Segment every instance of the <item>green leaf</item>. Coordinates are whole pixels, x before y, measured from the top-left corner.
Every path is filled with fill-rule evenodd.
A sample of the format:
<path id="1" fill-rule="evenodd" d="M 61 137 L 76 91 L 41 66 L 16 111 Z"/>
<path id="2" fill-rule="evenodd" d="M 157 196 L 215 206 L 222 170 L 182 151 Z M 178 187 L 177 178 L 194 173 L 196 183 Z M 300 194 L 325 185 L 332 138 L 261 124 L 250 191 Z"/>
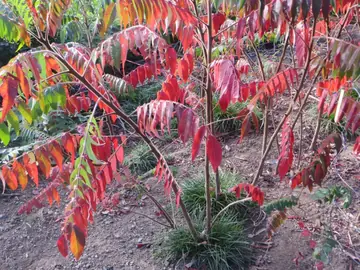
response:
<path id="1" fill-rule="evenodd" d="M 17 136 L 19 136 L 20 131 L 20 127 L 19 120 L 16 114 L 11 110 L 10 110 L 7 115 L 6 118 L 9 125 L 14 128 L 15 131 Z"/>
<path id="2" fill-rule="evenodd" d="M 17 108 L 21 114 L 26 120 L 30 125 L 32 124 L 33 120 L 32 114 L 30 110 L 27 106 L 23 101 L 19 101 Z"/>
<path id="3" fill-rule="evenodd" d="M 9 144 L 10 140 L 10 133 L 8 127 L 3 123 L 1 123 L 0 126 L 0 138 L 4 145 L 7 146 Z"/>
<path id="4" fill-rule="evenodd" d="M 31 42 L 30 37 L 27 32 L 25 26 L 24 21 L 16 16 L 15 15 L 9 6 L 2 1 L 0 1 L 0 39 L 4 39 L 10 42 L 15 42 L 20 43 L 18 50 L 25 44 L 29 47 Z"/>
<path id="5" fill-rule="evenodd" d="M 89 141 L 87 141 L 85 148 L 86 149 L 86 153 L 90 159 L 92 161 L 97 164 L 101 163 L 97 158 L 94 153 L 92 147 L 91 142 Z"/>
<path id="6" fill-rule="evenodd" d="M 49 105 L 53 110 L 59 109 L 58 108 L 58 106 L 62 107 L 63 109 L 66 104 L 66 94 L 64 88 L 60 85 L 55 85 L 57 86 L 47 87 L 44 91 L 44 96 L 45 104 Z"/>
<path id="7" fill-rule="evenodd" d="M 80 174 L 85 181 L 85 184 L 92 189 L 92 187 L 88 174 L 85 169 L 81 167 L 80 170 Z"/>

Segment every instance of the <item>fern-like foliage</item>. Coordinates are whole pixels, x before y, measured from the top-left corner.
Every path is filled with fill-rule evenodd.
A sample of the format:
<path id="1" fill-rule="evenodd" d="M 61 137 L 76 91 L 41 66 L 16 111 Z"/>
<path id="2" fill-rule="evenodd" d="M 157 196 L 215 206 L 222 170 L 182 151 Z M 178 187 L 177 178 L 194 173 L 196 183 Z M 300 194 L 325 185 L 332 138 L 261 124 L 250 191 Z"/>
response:
<path id="1" fill-rule="evenodd" d="M 274 201 L 271 202 L 264 205 L 264 211 L 269 215 L 274 211 L 279 211 L 284 212 L 285 210 L 294 206 L 297 205 L 298 200 L 294 197 L 289 197 L 291 198 L 282 198 L 278 200 Z"/>

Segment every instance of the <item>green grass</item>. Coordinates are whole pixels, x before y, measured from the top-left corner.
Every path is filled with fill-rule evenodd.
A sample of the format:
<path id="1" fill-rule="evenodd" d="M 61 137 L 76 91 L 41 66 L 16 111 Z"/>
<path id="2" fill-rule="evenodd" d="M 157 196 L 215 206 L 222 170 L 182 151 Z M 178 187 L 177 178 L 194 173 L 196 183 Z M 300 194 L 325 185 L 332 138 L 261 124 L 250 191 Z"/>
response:
<path id="1" fill-rule="evenodd" d="M 199 175 L 192 179 L 188 179 L 183 181 L 182 187 L 183 193 L 182 198 L 186 207 L 191 215 L 194 217 L 198 216 L 199 213 L 205 213 L 206 202 L 205 198 L 204 175 Z M 227 205 L 237 200 L 238 200 L 235 195 L 236 194 L 228 192 L 228 189 L 244 181 L 238 175 L 233 173 L 227 172 L 220 174 L 221 188 L 222 193 L 219 198 L 219 200 L 216 200 L 215 195 L 215 177 L 216 176 L 212 175 L 211 187 L 212 213 L 214 217 L 222 209 Z M 244 204 L 238 204 L 231 207 L 222 215 L 224 215 L 237 218 L 237 220 L 241 221 L 245 219 L 247 215 L 248 207 L 252 203 L 248 203 Z"/>
<path id="2" fill-rule="evenodd" d="M 137 87 L 135 90 L 129 92 L 122 95 L 118 97 L 119 102 L 123 110 L 128 114 L 130 114 L 134 112 L 139 105 L 142 105 L 149 102 L 154 99 L 156 99 L 157 92 L 161 89 L 162 81 L 159 77 L 159 81 L 150 82 L 145 85 Z"/>
<path id="3" fill-rule="evenodd" d="M 238 222 L 235 218 L 226 217 L 224 216 L 216 221 L 208 238 L 209 241 L 195 242 L 189 230 L 181 227 L 170 231 L 162 248 L 161 255 L 165 257 L 172 262 L 177 263 L 185 262 L 186 263 L 192 262 L 191 268 L 200 269 L 218 270 L 237 269 L 247 269 L 251 259 L 251 249 L 244 232 L 242 224 Z M 196 224 L 196 228 L 199 232 L 204 231 L 203 222 L 201 221 Z"/>
<path id="4" fill-rule="evenodd" d="M 229 119 L 232 118 L 237 117 L 240 111 L 247 107 L 248 103 L 249 102 L 238 102 L 234 104 L 233 103 L 229 104 L 229 105 L 226 111 L 224 113 L 221 109 L 220 106 L 217 105 L 218 101 L 216 97 L 215 96 L 213 104 L 214 108 L 213 110 L 214 114 L 214 119 L 215 123 L 214 124 L 215 132 L 222 133 L 229 133 L 233 132 L 237 133 L 240 132 L 241 125 L 242 121 L 237 119 Z M 258 118 L 262 119 L 262 112 L 256 109 L 255 108 L 254 112 Z"/>
<path id="5" fill-rule="evenodd" d="M 129 154 L 125 159 L 124 164 L 129 167 L 131 173 L 138 175 L 141 175 L 149 171 L 155 167 L 156 167 L 157 161 L 156 157 L 154 156 L 147 145 L 143 143 L 138 143 L 131 151 Z"/>

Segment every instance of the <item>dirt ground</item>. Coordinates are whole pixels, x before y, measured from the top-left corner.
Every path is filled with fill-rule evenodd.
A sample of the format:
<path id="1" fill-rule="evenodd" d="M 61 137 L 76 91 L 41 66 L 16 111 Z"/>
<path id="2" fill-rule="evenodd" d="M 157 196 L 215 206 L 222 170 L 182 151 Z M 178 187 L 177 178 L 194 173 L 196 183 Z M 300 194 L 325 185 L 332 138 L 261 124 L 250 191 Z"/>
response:
<path id="1" fill-rule="evenodd" d="M 153 257 L 157 247 L 156 241 L 167 229 L 140 214 L 144 214 L 165 223 L 164 218 L 155 216 L 157 209 L 146 195 L 138 202 L 133 195 L 123 196 L 118 211 L 99 210 L 95 218 L 95 224 L 90 227 L 84 254 L 78 262 L 70 257 L 66 259 L 61 256 L 56 247 L 56 242 L 59 235 L 60 220 L 62 213 L 61 205 L 42 209 L 27 216 L 17 214 L 18 208 L 38 192 L 36 189 L 28 189 L 23 192 L 9 193 L 0 196 L 0 270 L 13 269 L 98 269 L 102 270 L 131 269 L 175 269 L 172 265 Z M 337 169 L 332 168 L 326 179 L 326 186 L 335 184 L 350 185 L 353 189 L 353 202 L 349 209 L 334 212 L 332 227 L 338 240 L 349 245 L 341 248 L 349 253 L 345 254 L 337 247 L 331 254 L 331 263 L 323 269 L 360 269 L 354 260 L 348 254 L 360 253 L 359 229 L 360 225 L 359 215 L 360 169 L 360 161 L 351 156 L 351 145 L 349 145 L 341 155 Z M 302 236 L 297 219 L 289 219 L 280 227 L 271 240 L 266 240 L 264 228 L 258 227 L 254 233 L 261 232 L 254 241 L 254 251 L 257 257 L 251 270 L 261 270 L 314 269 L 315 261 L 312 257 L 312 250 L 309 245 L 310 238 Z M 261 140 L 259 135 L 251 134 L 242 144 L 237 144 L 237 138 L 228 136 L 222 147 L 224 156 L 221 169 L 234 171 L 251 182 L 260 158 Z M 278 177 L 274 176 L 277 156 L 277 151 L 274 147 L 267 160 L 260 186 L 265 193 L 267 201 L 287 196 L 292 192 L 286 181 L 280 182 Z M 175 143 L 166 146 L 165 151 L 174 157 L 174 164 L 178 169 L 177 178 L 180 182 L 198 172 L 203 161 L 200 157 L 192 164 L 190 160 L 190 144 L 186 148 L 177 140 Z M 288 213 L 304 220 L 307 227 L 315 226 L 323 216 L 327 216 L 331 209 L 321 206 L 310 198 L 307 191 L 303 193 L 300 206 Z M 152 187 L 151 194 L 164 201 L 162 183 L 158 184 L 155 179 L 149 178 L 146 182 Z M 304 143 L 309 144 L 313 129 L 304 124 Z M 266 242 L 271 244 L 266 249 L 258 247 L 258 242 Z M 131 208 L 137 213 L 124 213 Z M 303 155 L 303 165 L 309 156 Z M 299 195 L 300 190 L 296 190 L 292 194 Z M 138 249 L 138 243 L 146 244 Z M 299 256 L 298 265 L 294 261 Z M 294 149 L 297 156 L 298 149 Z M 297 164 L 296 158 L 293 164 Z"/>

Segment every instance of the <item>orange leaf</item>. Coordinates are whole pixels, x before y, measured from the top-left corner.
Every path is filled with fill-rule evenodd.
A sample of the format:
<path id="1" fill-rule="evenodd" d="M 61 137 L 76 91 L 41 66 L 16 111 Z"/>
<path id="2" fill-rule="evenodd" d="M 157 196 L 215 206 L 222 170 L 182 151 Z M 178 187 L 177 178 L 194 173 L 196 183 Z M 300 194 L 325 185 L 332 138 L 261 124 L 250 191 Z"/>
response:
<path id="1" fill-rule="evenodd" d="M 110 3 L 105 9 L 102 18 L 102 22 L 101 27 L 99 31 L 101 37 L 103 37 L 105 33 L 110 25 L 111 21 L 111 19 L 115 5 L 115 3 Z"/>
<path id="2" fill-rule="evenodd" d="M 52 191 L 52 195 L 54 199 L 58 204 L 59 206 L 60 202 L 60 197 L 58 192 L 56 188 L 53 188 Z"/>
<path id="3" fill-rule="evenodd" d="M 45 176 L 47 178 L 49 178 L 51 169 L 51 163 L 49 159 L 48 154 L 43 147 L 39 149 L 38 148 L 35 152 L 36 159 L 40 168 L 42 172 Z"/>
<path id="4" fill-rule="evenodd" d="M 48 146 L 48 149 L 50 153 L 56 162 L 57 166 L 58 165 L 60 172 L 62 172 L 63 158 L 62 151 L 60 145 L 57 141 L 53 140 Z"/>
<path id="5" fill-rule="evenodd" d="M 221 145 L 214 136 L 210 134 L 207 138 L 206 149 L 207 155 L 211 164 L 213 168 L 214 172 L 216 172 L 218 168 L 221 163 L 222 159 L 222 149 Z"/>
<path id="6" fill-rule="evenodd" d="M 192 161 L 194 161 L 199 152 L 200 147 L 201 143 L 202 140 L 205 134 L 206 130 L 206 126 L 203 126 L 199 128 L 194 137 L 192 148 Z"/>
<path id="7" fill-rule="evenodd" d="M 73 136 L 68 133 L 66 133 L 62 138 L 62 143 L 65 149 L 71 156 L 71 161 L 74 166 L 75 160 L 75 144 Z"/>
<path id="8" fill-rule="evenodd" d="M 77 261 L 80 258 L 84 250 L 85 242 L 85 235 L 77 225 L 72 225 L 72 227 L 70 237 L 70 249 Z"/>
<path id="9" fill-rule="evenodd" d="M 8 167 L 5 164 L 2 168 L 2 173 L 4 180 L 5 178 L 6 183 L 9 187 L 12 190 L 16 190 L 18 187 L 18 182 L 16 176 L 12 170 Z"/>
<path id="10" fill-rule="evenodd" d="M 3 122 L 9 110 L 11 109 L 15 102 L 15 99 L 18 93 L 17 89 L 18 87 L 18 83 L 15 79 L 5 76 L 7 77 L 2 78 L 2 83 L 0 86 L 0 95 L 3 99 L 2 102 L 2 111 L 0 121 L 1 124 Z"/>
<path id="11" fill-rule="evenodd" d="M 57 241 L 57 245 L 59 252 L 63 255 L 61 256 L 67 257 L 68 255 L 68 247 L 66 238 L 64 234 L 62 234 Z"/>
<path id="12" fill-rule="evenodd" d="M 26 99 L 27 102 L 30 95 L 30 87 L 28 79 L 27 79 L 20 63 L 18 61 L 16 64 L 16 74 L 20 84 L 20 87 L 22 91 L 23 92 Z"/>
<path id="13" fill-rule="evenodd" d="M 54 58 L 47 55 L 45 56 L 46 66 L 46 76 L 49 77 L 53 75 L 55 71 L 56 72 L 59 72 L 60 70 L 60 66 L 56 60 Z"/>
<path id="14" fill-rule="evenodd" d="M 20 185 L 21 185 L 23 191 L 26 187 L 28 182 L 28 178 L 25 169 L 22 164 L 15 160 L 13 163 L 12 167 L 13 171 L 16 176 L 17 180 L 18 180 Z"/>
<path id="15" fill-rule="evenodd" d="M 38 171 L 34 154 L 32 153 L 28 153 L 23 156 L 23 162 L 27 172 L 33 180 L 36 185 L 37 187 L 38 185 L 39 179 L 38 175 Z M 31 159 L 32 157 L 32 161 Z"/>
<path id="16" fill-rule="evenodd" d="M 240 141 L 241 143 L 244 138 L 248 133 L 250 127 L 250 123 L 249 119 L 250 120 L 249 116 L 251 115 L 247 114 L 242 124 L 241 131 Z"/>

